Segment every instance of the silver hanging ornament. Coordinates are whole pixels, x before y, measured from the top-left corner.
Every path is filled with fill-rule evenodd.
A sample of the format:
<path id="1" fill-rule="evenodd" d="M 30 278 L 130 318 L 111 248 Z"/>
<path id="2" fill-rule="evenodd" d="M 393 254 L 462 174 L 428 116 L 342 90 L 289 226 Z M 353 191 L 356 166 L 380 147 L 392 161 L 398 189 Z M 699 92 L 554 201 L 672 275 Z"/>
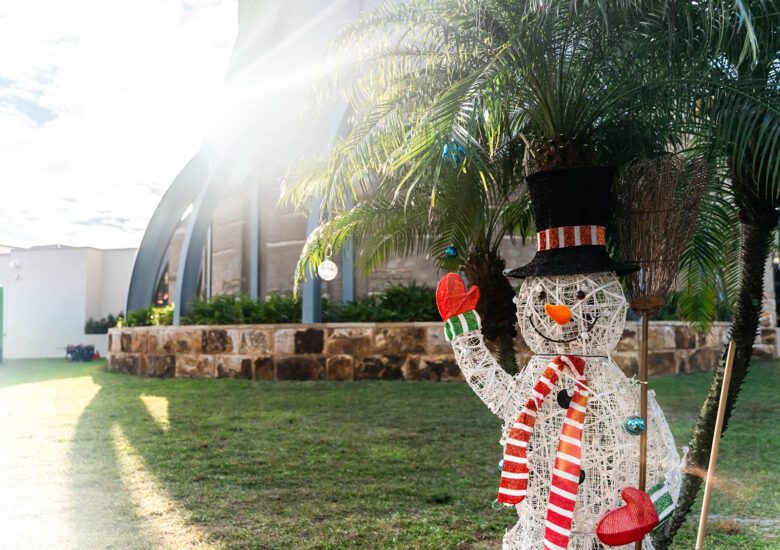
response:
<path id="1" fill-rule="evenodd" d="M 331 260 L 332 253 L 332 249 L 331 245 L 328 245 L 325 253 L 325 259 L 320 264 L 317 269 L 318 274 L 321 279 L 325 281 L 330 281 L 336 278 L 338 274 L 338 267 L 336 263 Z"/>

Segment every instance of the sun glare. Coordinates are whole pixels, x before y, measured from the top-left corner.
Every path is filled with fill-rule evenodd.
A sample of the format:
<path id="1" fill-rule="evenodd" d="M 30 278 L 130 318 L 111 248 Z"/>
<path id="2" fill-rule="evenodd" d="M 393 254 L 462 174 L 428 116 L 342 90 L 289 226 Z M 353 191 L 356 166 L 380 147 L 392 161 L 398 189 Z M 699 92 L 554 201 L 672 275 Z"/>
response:
<path id="1" fill-rule="evenodd" d="M 123 484 L 133 504 L 139 518 L 147 527 L 148 538 L 155 542 L 156 547 L 173 550 L 179 550 L 195 548 L 204 549 L 217 548 L 208 542 L 205 533 L 187 521 L 183 510 L 169 494 L 157 479 L 148 470 L 143 460 L 133 447 L 120 424 L 115 423 L 112 428 L 112 436 L 118 465 Z"/>
<path id="2" fill-rule="evenodd" d="M 162 430 L 167 432 L 170 428 L 169 415 L 168 416 L 169 403 L 167 398 L 159 396 L 145 395 L 141 395 L 140 398 L 149 414 L 155 421 Z"/>

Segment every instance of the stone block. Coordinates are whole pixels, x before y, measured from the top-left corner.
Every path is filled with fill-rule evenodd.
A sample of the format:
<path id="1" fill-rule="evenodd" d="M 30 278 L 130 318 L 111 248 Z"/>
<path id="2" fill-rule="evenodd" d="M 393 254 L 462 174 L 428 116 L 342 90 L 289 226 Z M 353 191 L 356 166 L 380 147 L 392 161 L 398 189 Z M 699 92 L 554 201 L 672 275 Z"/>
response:
<path id="1" fill-rule="evenodd" d="M 182 354 L 177 356 L 176 367 L 176 377 L 185 378 L 212 378 L 216 377 L 216 369 L 214 357 L 210 355 L 186 355 Z"/>
<path id="2" fill-rule="evenodd" d="M 687 325 L 679 325 L 673 327 L 675 332 L 675 346 L 677 350 L 690 349 L 694 349 L 696 346 L 696 339 L 695 335 Z"/>
<path id="3" fill-rule="evenodd" d="M 191 329 L 173 328 L 165 331 L 162 336 L 162 346 L 163 350 L 170 353 L 185 354 L 196 354 L 201 352 L 203 336 L 201 329 Z"/>
<path id="4" fill-rule="evenodd" d="M 323 352 L 324 334 L 323 329 L 317 328 L 310 328 L 303 330 L 296 330 L 294 336 L 294 354 L 319 354 Z"/>
<path id="5" fill-rule="evenodd" d="M 131 339 L 131 352 L 136 353 L 146 353 L 147 351 L 148 334 L 146 329 L 130 329 Z"/>
<path id="6" fill-rule="evenodd" d="M 728 326 L 713 325 L 707 333 L 696 335 L 696 341 L 696 348 L 722 348 L 728 341 Z"/>
<path id="7" fill-rule="evenodd" d="M 109 352 L 121 352 L 121 332 L 113 331 L 109 333 L 108 348 Z"/>
<path id="8" fill-rule="evenodd" d="M 721 350 L 713 348 L 706 348 L 702 349 L 698 349 L 692 352 L 689 357 L 689 372 L 703 372 L 715 370 L 721 357 Z"/>
<path id="9" fill-rule="evenodd" d="M 138 356 L 127 353 L 116 353 L 111 355 L 109 363 L 110 365 L 110 369 L 115 371 L 137 375 L 139 374 L 139 365 Z"/>
<path id="10" fill-rule="evenodd" d="M 279 329 L 275 331 L 274 340 L 274 350 L 276 355 L 293 355 L 295 348 L 294 341 L 295 329 Z"/>
<path id="11" fill-rule="evenodd" d="M 121 338 L 120 351 L 123 352 L 128 353 L 132 351 L 132 334 L 130 330 L 121 332 L 120 340 Z"/>
<path id="12" fill-rule="evenodd" d="M 681 374 L 690 372 L 690 358 L 691 350 L 677 350 L 675 353 L 676 362 L 677 366 L 677 373 Z"/>
<path id="13" fill-rule="evenodd" d="M 326 378 L 329 380 L 353 380 L 353 368 L 354 360 L 351 355 L 335 355 L 327 358 L 326 365 Z"/>
<path id="14" fill-rule="evenodd" d="M 389 379 L 394 380 L 402 378 L 402 370 L 403 366 L 406 362 L 404 356 L 396 355 L 373 355 L 363 357 L 357 360 L 354 366 L 354 380 L 379 379 Z"/>
<path id="15" fill-rule="evenodd" d="M 648 372 L 649 376 L 665 375 L 677 373 L 677 359 L 674 351 L 654 351 L 649 354 L 648 361 Z"/>
<path id="16" fill-rule="evenodd" d="M 236 378 L 253 379 L 253 370 L 252 359 L 249 357 L 244 357 L 236 355 L 218 355 L 214 357 L 214 361 L 216 368 L 216 376 L 219 378 Z"/>
<path id="17" fill-rule="evenodd" d="M 176 355 L 170 354 L 151 354 L 146 356 L 145 364 L 143 370 L 145 370 L 144 375 L 149 377 L 164 378 L 169 378 L 174 376 L 176 371 Z"/>
<path id="18" fill-rule="evenodd" d="M 274 361 L 272 356 L 262 356 L 254 358 L 254 378 L 257 380 L 274 380 L 275 376 Z"/>
<path id="19" fill-rule="evenodd" d="M 230 343 L 228 347 L 229 347 L 232 353 L 236 354 L 240 353 L 240 349 L 242 342 L 242 335 L 245 329 L 236 328 L 236 329 L 227 329 L 227 337 Z"/>
<path id="20" fill-rule="evenodd" d="M 450 343 L 445 340 L 443 324 L 435 327 L 426 327 L 426 352 L 429 354 L 452 354 L 452 348 Z"/>
<path id="21" fill-rule="evenodd" d="M 752 356 L 756 358 L 764 358 L 769 359 L 774 358 L 775 352 L 775 345 L 758 344 L 753 346 L 752 352 Z"/>
<path id="22" fill-rule="evenodd" d="M 325 363 L 325 358 L 322 356 L 290 356 L 276 360 L 276 376 L 277 380 L 320 380 L 324 379 L 326 370 Z"/>
<path id="23" fill-rule="evenodd" d="M 374 347 L 377 352 L 385 352 L 398 354 L 425 353 L 425 349 L 427 340 L 427 335 L 425 329 L 419 327 L 399 326 L 397 327 L 376 327 L 374 338 Z"/>
<path id="24" fill-rule="evenodd" d="M 649 338 L 648 342 L 650 350 L 672 350 L 676 348 L 675 332 L 674 327 L 669 325 L 658 325 L 650 324 L 649 329 Z"/>
<path id="25" fill-rule="evenodd" d="M 632 351 L 638 349 L 639 341 L 639 335 L 637 329 L 633 326 L 626 326 L 621 337 L 616 346 L 616 351 Z"/>
<path id="26" fill-rule="evenodd" d="M 324 345 L 324 353 L 327 355 L 348 355 L 357 356 L 370 354 L 372 351 L 372 329 L 360 327 L 351 328 L 335 328 L 327 329 L 326 334 L 326 339 Z"/>
<path id="27" fill-rule="evenodd" d="M 777 320 L 775 310 L 776 306 L 776 302 L 774 298 L 765 295 L 762 300 L 762 310 L 760 316 L 760 323 L 761 327 L 775 327 L 777 324 Z"/>
<path id="28" fill-rule="evenodd" d="M 154 354 L 162 353 L 165 351 L 163 347 L 164 345 L 164 330 L 152 330 L 147 332 L 147 345 L 146 349 L 147 353 Z"/>
<path id="29" fill-rule="evenodd" d="M 636 352 L 627 351 L 629 352 L 614 352 L 611 357 L 627 377 L 631 377 L 637 375 L 639 370 L 638 355 Z"/>
<path id="30" fill-rule="evenodd" d="M 212 354 L 231 353 L 233 349 L 233 343 L 226 329 L 205 329 L 202 333 L 201 349 L 203 353 Z"/>
<path id="31" fill-rule="evenodd" d="M 442 381 L 465 380 L 453 356 L 420 356 L 418 366 L 418 379 L 423 380 Z"/>
<path id="32" fill-rule="evenodd" d="M 273 353 L 273 349 L 274 339 L 272 331 L 259 329 L 245 329 L 240 332 L 240 338 L 239 353 L 244 354 L 269 354 Z"/>
<path id="33" fill-rule="evenodd" d="M 761 339 L 761 343 L 766 345 L 770 345 L 774 346 L 777 342 L 777 330 L 774 328 L 761 328 L 760 331 Z"/>

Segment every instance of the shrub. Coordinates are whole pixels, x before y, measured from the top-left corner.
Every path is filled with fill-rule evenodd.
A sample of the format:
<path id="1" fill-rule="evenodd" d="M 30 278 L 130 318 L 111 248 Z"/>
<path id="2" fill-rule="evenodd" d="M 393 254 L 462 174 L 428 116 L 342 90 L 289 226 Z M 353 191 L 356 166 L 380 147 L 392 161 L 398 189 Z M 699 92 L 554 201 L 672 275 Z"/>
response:
<path id="1" fill-rule="evenodd" d="M 123 318 L 123 313 L 120 312 L 117 317 L 116 317 L 109 313 L 107 317 L 96 320 L 91 317 L 86 321 L 84 329 L 84 334 L 106 334 L 109 328 L 117 326 L 119 319 Z"/>
<path id="2" fill-rule="evenodd" d="M 324 322 L 406 322 L 439 320 L 435 299 L 435 290 L 426 286 L 412 283 L 408 285 L 391 285 L 385 291 L 344 304 L 337 304 L 323 299 L 322 312 Z M 301 323 L 301 300 L 288 295 L 272 295 L 263 300 L 254 300 L 245 295 L 237 296 L 217 296 L 209 299 L 195 298 L 189 304 L 189 314 L 181 318 L 181 323 L 187 325 L 268 324 Z M 129 327 L 167 325 L 173 324 L 173 304 L 166 306 L 132 310 L 120 322 Z"/>
<path id="3" fill-rule="evenodd" d="M 332 304 L 328 302 L 323 304 L 323 321 L 328 322 L 399 322 L 436 321 L 440 319 L 438 313 L 435 300 L 435 290 L 429 287 L 414 282 L 408 285 L 389 285 L 385 292 L 372 295 L 344 304 Z"/>
<path id="4" fill-rule="evenodd" d="M 301 301 L 290 296 L 282 295 L 273 295 L 264 300 L 254 300 L 243 294 L 242 296 L 219 296 L 208 299 L 197 298 L 192 300 L 189 305 L 189 314 L 182 318 L 182 324 L 201 324 L 205 325 L 226 324 L 262 324 L 285 323 L 299 323 L 301 319 Z"/>
<path id="5" fill-rule="evenodd" d="M 123 325 L 128 327 L 145 326 L 155 326 L 172 325 L 173 321 L 174 304 L 158 307 L 150 306 L 149 308 L 132 310 L 128 311 L 127 315 L 124 321 Z"/>
<path id="6" fill-rule="evenodd" d="M 322 312 L 323 322 L 406 322 L 439 320 L 435 302 L 435 291 L 431 288 L 413 283 L 408 285 L 390 285 L 385 292 L 366 297 L 344 304 L 337 304 L 323 299 Z M 182 318 L 182 324 L 201 324 L 205 325 L 226 324 L 276 324 L 301 322 L 301 300 L 288 295 L 272 295 L 263 300 L 253 300 L 243 294 L 242 296 L 219 296 L 208 299 L 196 298 L 189 303 L 189 315 Z"/>

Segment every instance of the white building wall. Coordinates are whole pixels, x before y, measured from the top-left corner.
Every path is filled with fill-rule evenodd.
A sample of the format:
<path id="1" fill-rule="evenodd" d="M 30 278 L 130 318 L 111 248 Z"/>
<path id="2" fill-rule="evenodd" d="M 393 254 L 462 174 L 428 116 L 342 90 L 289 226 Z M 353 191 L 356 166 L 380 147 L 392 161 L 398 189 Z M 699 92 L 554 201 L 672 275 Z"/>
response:
<path id="1" fill-rule="evenodd" d="M 107 350 L 107 335 L 84 335 L 84 324 L 89 317 L 98 318 L 121 311 L 126 299 L 131 267 L 135 251 L 131 249 L 110 251 L 87 248 L 37 247 L 30 249 L 13 249 L 10 253 L 0 256 L 0 283 L 4 289 L 4 315 L 3 354 L 5 358 L 64 357 L 66 344 L 92 344 L 104 356 Z M 120 271 L 125 268 L 124 277 Z"/>
<path id="2" fill-rule="evenodd" d="M 121 312 L 125 312 L 130 278 L 136 254 L 136 249 L 114 249 L 102 251 L 102 280 L 101 317 L 111 314 L 115 316 Z"/>
<path id="3" fill-rule="evenodd" d="M 95 249 L 84 249 L 85 254 L 84 258 L 85 264 L 85 288 L 84 292 L 85 298 L 85 311 L 84 315 L 85 321 L 90 318 L 99 319 L 101 318 L 103 286 L 103 251 Z"/>

